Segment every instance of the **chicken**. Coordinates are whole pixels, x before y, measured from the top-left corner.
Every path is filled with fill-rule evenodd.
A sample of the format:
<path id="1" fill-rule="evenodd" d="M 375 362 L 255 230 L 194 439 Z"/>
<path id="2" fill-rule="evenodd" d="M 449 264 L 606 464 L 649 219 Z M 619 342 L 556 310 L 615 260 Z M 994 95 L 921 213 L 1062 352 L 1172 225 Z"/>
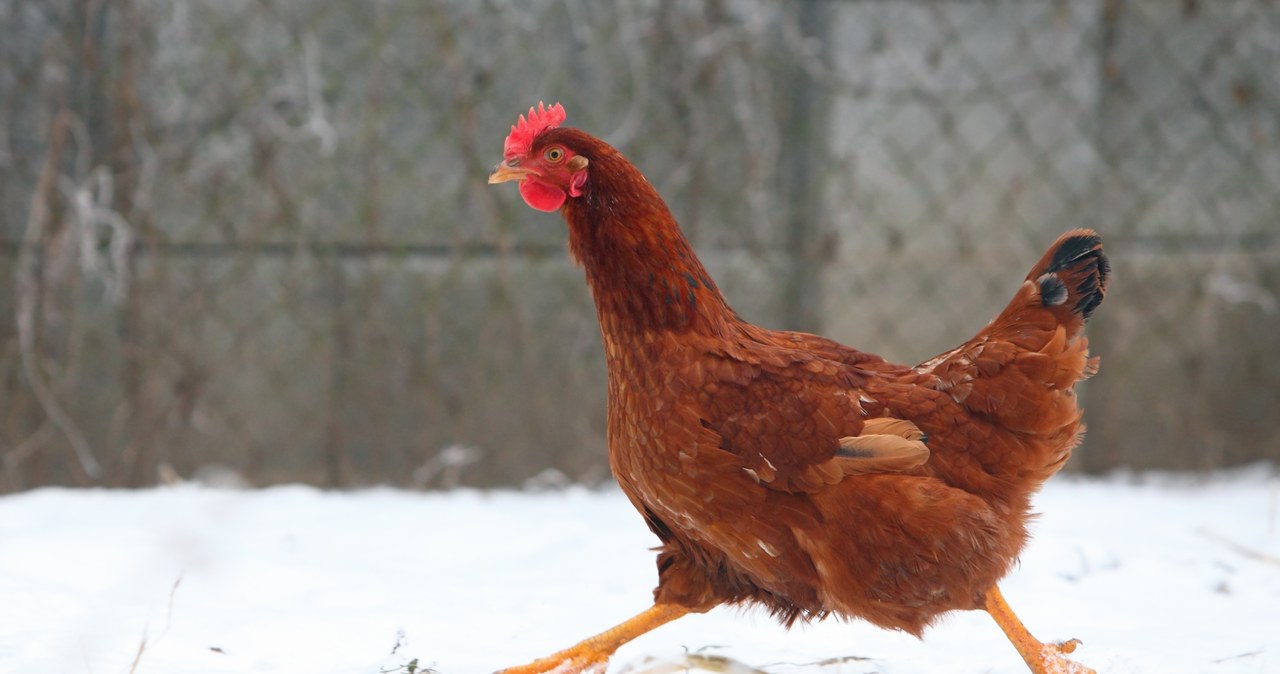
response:
<path id="1" fill-rule="evenodd" d="M 1098 361 L 1089 357 L 1082 326 L 1104 296 L 1110 269 L 1098 236 L 1088 229 L 1066 232 L 1036 263 L 1004 310 L 973 339 L 916 367 L 898 365 L 816 335 L 764 329 L 745 322 L 729 306 L 654 188 L 618 150 L 578 129 L 563 128 L 564 107 L 539 104 L 513 126 L 489 183 L 516 181 L 526 204 L 540 211 L 560 211 L 568 225 L 570 255 L 583 267 L 595 302 L 608 368 L 608 435 L 610 466 L 619 485 L 659 539 L 654 605 L 628 621 L 555 654 L 505 673 L 601 671 L 618 646 L 668 621 L 725 604 L 762 606 L 785 625 L 834 615 L 919 635 L 944 612 L 979 609 L 988 611 L 1036 674 L 1092 671 L 1065 657 L 1079 642 L 1041 643 L 1021 624 L 997 588 L 1027 541 L 1030 497 L 1068 459 L 1084 428 L 1072 386 L 1097 371 Z"/>

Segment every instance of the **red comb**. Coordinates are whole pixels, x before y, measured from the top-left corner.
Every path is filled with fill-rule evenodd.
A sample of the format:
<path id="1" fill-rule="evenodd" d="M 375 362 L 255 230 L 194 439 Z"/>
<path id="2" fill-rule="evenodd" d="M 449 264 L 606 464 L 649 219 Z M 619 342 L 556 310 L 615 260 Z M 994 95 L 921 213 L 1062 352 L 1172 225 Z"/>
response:
<path id="1" fill-rule="evenodd" d="M 509 158 L 526 154 L 530 150 L 535 137 L 547 130 L 559 127 L 566 117 L 565 109 L 558 103 L 548 108 L 541 101 L 537 108 L 530 107 L 527 118 L 521 114 L 517 123 L 511 127 L 511 131 L 504 143 L 504 157 Z"/>

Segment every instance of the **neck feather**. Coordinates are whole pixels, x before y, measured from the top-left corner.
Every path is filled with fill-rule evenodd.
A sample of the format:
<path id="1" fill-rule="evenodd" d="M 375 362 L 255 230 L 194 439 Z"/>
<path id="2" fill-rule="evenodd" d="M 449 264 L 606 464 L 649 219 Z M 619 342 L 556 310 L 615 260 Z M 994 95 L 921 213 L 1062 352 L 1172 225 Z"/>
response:
<path id="1" fill-rule="evenodd" d="M 601 328 L 608 340 L 610 333 L 629 331 L 695 331 L 721 334 L 737 320 L 659 195 L 643 175 L 618 152 L 601 141 L 590 139 L 594 144 L 590 150 L 589 177 L 582 196 L 570 199 L 562 211 L 569 227 L 569 247 L 576 260 L 583 266 L 597 306 Z"/>

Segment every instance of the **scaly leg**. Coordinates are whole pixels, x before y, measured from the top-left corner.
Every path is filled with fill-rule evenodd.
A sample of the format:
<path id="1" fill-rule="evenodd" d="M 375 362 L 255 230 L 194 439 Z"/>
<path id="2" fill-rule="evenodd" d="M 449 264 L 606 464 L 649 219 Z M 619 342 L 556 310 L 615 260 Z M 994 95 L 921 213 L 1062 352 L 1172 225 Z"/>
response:
<path id="1" fill-rule="evenodd" d="M 592 671 L 602 672 L 610 657 L 619 647 L 641 635 L 688 613 L 688 609 L 672 604 L 657 604 L 612 628 L 589 638 L 571 647 L 525 665 L 501 670 L 494 674 L 576 674 Z"/>
<path id="2" fill-rule="evenodd" d="M 1097 674 L 1093 670 L 1065 657 L 1065 654 L 1073 652 L 1081 642 L 1077 639 L 1061 642 L 1045 644 L 1036 639 L 1019 620 L 995 585 L 984 594 L 984 606 L 987 611 L 1000 626 L 1034 674 Z"/>

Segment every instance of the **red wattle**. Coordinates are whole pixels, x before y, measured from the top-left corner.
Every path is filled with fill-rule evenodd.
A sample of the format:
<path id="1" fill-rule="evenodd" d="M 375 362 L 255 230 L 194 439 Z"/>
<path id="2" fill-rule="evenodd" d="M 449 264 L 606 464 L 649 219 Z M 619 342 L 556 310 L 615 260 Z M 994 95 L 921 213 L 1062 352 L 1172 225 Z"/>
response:
<path id="1" fill-rule="evenodd" d="M 539 211 L 550 212 L 556 211 L 563 205 L 567 198 L 566 193 L 559 188 L 530 179 L 525 179 L 519 183 L 519 192 L 529 206 Z"/>

